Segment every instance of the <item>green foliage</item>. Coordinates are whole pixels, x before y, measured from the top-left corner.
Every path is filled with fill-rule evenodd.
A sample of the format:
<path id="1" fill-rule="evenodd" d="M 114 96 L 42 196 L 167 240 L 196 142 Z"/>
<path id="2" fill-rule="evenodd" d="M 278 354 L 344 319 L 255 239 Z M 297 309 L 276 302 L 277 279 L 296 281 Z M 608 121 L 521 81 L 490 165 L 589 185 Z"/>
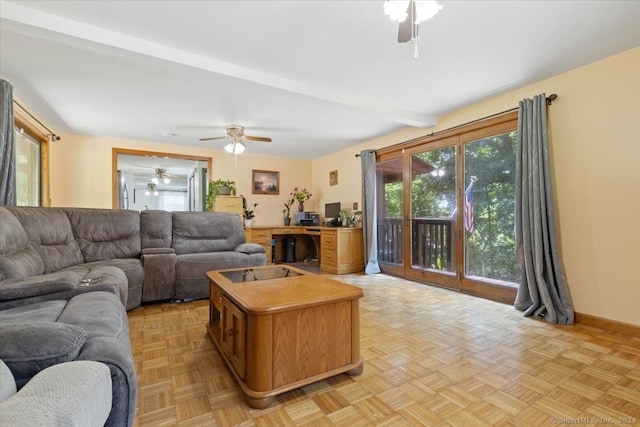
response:
<path id="1" fill-rule="evenodd" d="M 472 234 L 467 233 L 468 253 L 466 275 L 477 276 L 513 282 L 517 282 L 517 264 L 515 254 L 515 237 L 514 232 L 515 210 L 515 171 L 517 139 L 516 131 L 471 142 L 465 145 L 465 174 L 467 186 L 471 176 L 476 176 L 478 180 L 474 185 L 474 230 Z"/>
<path id="2" fill-rule="evenodd" d="M 206 204 L 206 210 L 209 211 L 212 209 L 215 204 L 215 199 L 219 194 L 221 187 L 227 187 L 231 190 L 231 194 L 235 196 L 237 193 L 236 182 L 232 180 L 217 179 L 208 183 L 208 193 L 205 200 Z"/>

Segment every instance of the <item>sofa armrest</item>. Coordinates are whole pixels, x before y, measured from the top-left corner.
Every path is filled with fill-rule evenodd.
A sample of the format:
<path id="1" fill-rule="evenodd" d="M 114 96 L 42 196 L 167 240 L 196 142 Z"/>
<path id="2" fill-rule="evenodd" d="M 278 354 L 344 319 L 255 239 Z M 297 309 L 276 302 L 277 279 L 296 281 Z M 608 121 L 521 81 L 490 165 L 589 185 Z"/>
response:
<path id="1" fill-rule="evenodd" d="M 265 253 L 265 251 L 264 247 L 256 243 L 243 243 L 238 246 L 235 249 L 236 252 L 240 252 L 248 254 L 248 255 L 255 254 Z"/>
<path id="2" fill-rule="evenodd" d="M 75 289 L 77 285 L 75 281 L 63 275 L 52 274 L 50 275 L 42 275 L 19 279 L 10 279 L 0 282 L 0 301 L 6 301 L 63 292 Z"/>
<path id="3" fill-rule="evenodd" d="M 75 271 L 68 270 L 18 279 L 9 279 L 0 282 L 0 310 L 55 299 L 68 300 L 76 295 L 87 292 L 104 291 L 116 294 L 123 300 L 123 305 L 126 301 L 126 292 L 123 297 L 121 287 L 109 279 L 108 274 L 103 277 L 87 277 L 85 270 Z M 120 274 L 125 277 L 122 271 L 113 267 L 109 267 Z"/>

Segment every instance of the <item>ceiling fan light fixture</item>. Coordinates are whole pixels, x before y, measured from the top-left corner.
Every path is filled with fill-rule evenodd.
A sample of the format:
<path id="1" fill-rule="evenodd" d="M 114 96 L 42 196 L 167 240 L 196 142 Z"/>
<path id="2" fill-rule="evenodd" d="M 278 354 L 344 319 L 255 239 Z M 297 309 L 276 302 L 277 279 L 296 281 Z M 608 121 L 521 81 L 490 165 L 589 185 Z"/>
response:
<path id="1" fill-rule="evenodd" d="M 164 184 L 168 184 L 172 181 L 168 178 L 167 177 L 163 178 L 163 180 Z"/>
<path id="2" fill-rule="evenodd" d="M 439 4 L 434 0 L 428 0 L 426 1 L 415 1 L 416 7 L 416 12 L 415 23 L 419 24 L 432 18 L 444 7 Z"/>
<path id="3" fill-rule="evenodd" d="M 419 24 L 432 18 L 444 7 L 435 0 L 385 0 L 383 7 L 384 12 L 392 20 L 400 23 L 405 21 L 409 15 L 409 6 L 412 1 L 415 5 L 415 16 L 413 20 L 415 24 Z"/>
<path id="4" fill-rule="evenodd" d="M 404 22 L 408 16 L 407 11 L 410 0 L 386 0 L 383 5 L 385 15 L 389 16 L 391 20 L 398 22 Z"/>
<path id="5" fill-rule="evenodd" d="M 244 152 L 246 148 L 246 146 L 240 139 L 234 138 L 235 139 L 224 147 L 226 151 L 232 154 L 240 154 Z"/>
<path id="6" fill-rule="evenodd" d="M 151 180 L 153 184 L 158 185 L 159 183 L 159 182 L 158 178 L 154 176 Z"/>
<path id="7" fill-rule="evenodd" d="M 383 7 L 384 13 L 390 17 L 393 21 L 399 22 L 398 42 L 402 43 L 410 41 L 414 42 L 414 57 L 418 58 L 418 28 L 420 23 L 428 20 L 434 17 L 443 7 L 434 0 L 385 0 Z M 408 22 L 404 23 L 408 17 Z"/>

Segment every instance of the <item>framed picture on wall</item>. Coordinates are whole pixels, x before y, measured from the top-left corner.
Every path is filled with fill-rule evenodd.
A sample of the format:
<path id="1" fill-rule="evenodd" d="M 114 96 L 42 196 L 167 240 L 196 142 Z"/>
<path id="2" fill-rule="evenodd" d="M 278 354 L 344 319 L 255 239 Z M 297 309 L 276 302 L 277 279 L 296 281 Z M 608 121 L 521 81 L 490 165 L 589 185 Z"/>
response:
<path id="1" fill-rule="evenodd" d="M 279 171 L 252 170 L 252 194 L 262 194 L 279 195 Z"/>
<path id="2" fill-rule="evenodd" d="M 332 186 L 337 185 L 338 183 L 338 170 L 334 170 L 329 172 L 329 185 Z"/>

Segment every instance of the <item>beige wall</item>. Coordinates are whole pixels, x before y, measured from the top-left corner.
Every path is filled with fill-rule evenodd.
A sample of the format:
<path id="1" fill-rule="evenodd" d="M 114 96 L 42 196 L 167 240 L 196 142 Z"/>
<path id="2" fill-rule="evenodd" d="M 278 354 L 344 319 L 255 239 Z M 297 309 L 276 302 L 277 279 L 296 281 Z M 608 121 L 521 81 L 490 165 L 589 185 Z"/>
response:
<path id="1" fill-rule="evenodd" d="M 380 148 L 516 107 L 519 100 L 541 93 L 557 93 L 559 97 L 548 110 L 562 255 L 576 312 L 640 326 L 640 276 L 635 268 L 640 262 L 640 227 L 637 219 L 640 214 L 640 174 L 636 169 L 640 160 L 640 140 L 637 123 L 640 116 L 640 47 L 612 57 L 478 103 L 439 118 L 437 127 L 427 130 L 408 128 L 314 161 L 313 170 L 314 191 L 331 201 L 335 198 L 345 201 L 361 200 L 359 159 L 354 158 L 355 153 L 367 148 Z M 328 187 L 328 172 L 338 168 L 340 175 L 340 188 Z M 342 180 L 343 172 L 354 179 Z"/>
<path id="2" fill-rule="evenodd" d="M 282 224 L 282 210 L 284 202 L 294 186 L 298 186 L 311 188 L 311 161 L 254 155 L 247 152 L 237 157 L 237 166 L 235 166 L 233 156 L 222 150 L 174 145 L 149 142 L 70 134 L 63 134 L 61 141 L 51 144 L 50 165 L 51 192 L 52 206 L 62 206 L 108 208 L 112 208 L 112 147 L 210 157 L 213 161 L 213 179 L 231 179 L 237 182 L 238 195 L 244 194 L 250 204 L 258 203 L 254 224 L 270 225 Z M 251 190 L 251 174 L 253 169 L 280 171 L 280 195 L 252 195 Z M 313 198 L 308 206 L 314 209 Z"/>

